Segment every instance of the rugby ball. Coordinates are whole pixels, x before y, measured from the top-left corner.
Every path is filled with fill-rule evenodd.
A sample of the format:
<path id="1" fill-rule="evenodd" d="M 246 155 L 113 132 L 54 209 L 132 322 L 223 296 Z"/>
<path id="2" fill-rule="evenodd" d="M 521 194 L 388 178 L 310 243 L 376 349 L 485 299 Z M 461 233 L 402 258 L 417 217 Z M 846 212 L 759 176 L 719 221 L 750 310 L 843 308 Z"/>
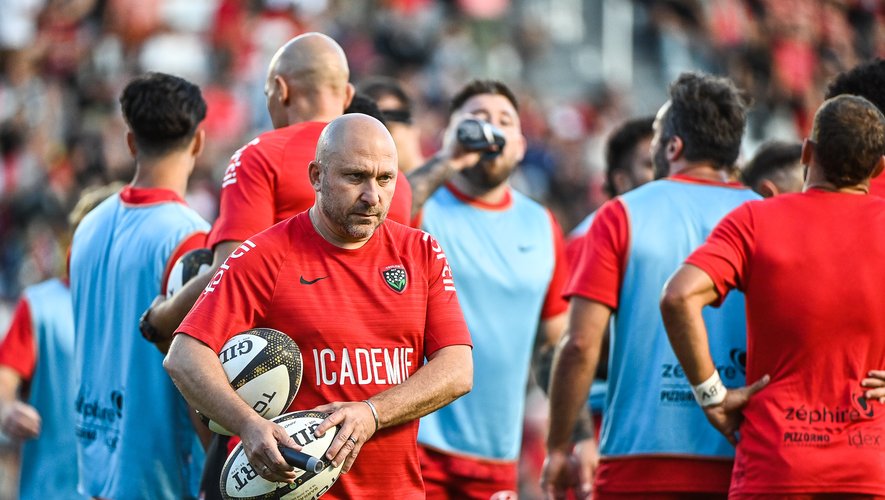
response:
<path id="1" fill-rule="evenodd" d="M 231 500 L 256 500 L 273 499 L 300 500 L 315 499 L 327 492 L 337 480 L 341 473 L 343 462 L 336 467 L 327 466 L 319 472 L 305 471 L 295 468 L 297 477 L 293 483 L 273 483 L 262 478 L 252 467 L 247 458 L 242 443 L 238 443 L 226 461 L 222 470 L 220 481 L 220 490 L 224 499 Z M 324 460 L 325 455 L 339 429 L 339 425 L 330 429 L 320 438 L 314 437 L 314 431 L 329 414 L 316 411 L 298 411 L 282 415 L 272 420 L 284 428 L 289 435 L 302 447 L 302 452 Z"/>
<path id="2" fill-rule="evenodd" d="M 213 257 L 213 253 L 208 249 L 202 248 L 193 250 L 184 254 L 176 261 L 171 270 L 166 285 L 166 299 L 170 298 L 176 293 L 189 281 L 194 277 L 202 273 L 211 268 Z"/>
<path id="3" fill-rule="evenodd" d="M 302 359 L 299 347 L 289 336 L 277 330 L 266 328 L 257 328 L 234 335 L 226 342 L 219 353 L 219 359 L 230 383 L 239 396 L 264 418 L 269 419 L 279 416 L 292 404 L 300 386 L 302 375 Z M 232 433 L 212 420 L 202 417 L 204 421 L 212 431 L 225 435 L 232 435 Z"/>

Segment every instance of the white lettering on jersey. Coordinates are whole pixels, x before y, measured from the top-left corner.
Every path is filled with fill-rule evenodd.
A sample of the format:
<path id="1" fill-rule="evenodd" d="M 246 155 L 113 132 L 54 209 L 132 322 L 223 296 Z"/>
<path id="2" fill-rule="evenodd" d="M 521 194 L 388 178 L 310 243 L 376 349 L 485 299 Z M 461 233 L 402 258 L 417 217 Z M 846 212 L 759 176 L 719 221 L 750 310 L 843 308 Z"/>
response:
<path id="1" fill-rule="evenodd" d="M 415 364 L 412 360 L 415 348 L 407 347 L 398 347 L 394 348 L 358 348 L 351 350 L 342 347 L 339 357 L 334 350 L 327 348 L 313 350 L 317 386 L 328 385 L 396 385 L 403 382 L 409 377 L 410 369 Z"/>
<path id="2" fill-rule="evenodd" d="M 444 287 L 444 291 L 456 291 L 453 278 L 450 267 L 447 260 L 445 260 L 443 269 L 441 275 Z M 422 241 L 426 242 L 430 240 L 431 249 L 436 255 L 437 260 L 446 259 L 445 255 L 436 239 L 432 237 L 429 233 L 423 231 Z"/>
<path id="3" fill-rule="evenodd" d="M 219 268 L 216 273 L 207 285 L 203 292 L 204 294 L 214 292 L 216 288 L 220 283 L 225 272 L 230 269 L 228 262 L 231 259 L 236 259 L 241 257 L 257 246 L 249 240 L 246 240 L 230 254 Z"/>
<path id="4" fill-rule="evenodd" d="M 241 165 L 241 156 L 246 149 L 251 146 L 256 145 L 260 142 L 260 138 L 255 138 L 236 151 L 231 158 L 228 167 L 226 168 L 222 182 L 222 189 L 237 182 L 236 173 L 237 168 Z"/>

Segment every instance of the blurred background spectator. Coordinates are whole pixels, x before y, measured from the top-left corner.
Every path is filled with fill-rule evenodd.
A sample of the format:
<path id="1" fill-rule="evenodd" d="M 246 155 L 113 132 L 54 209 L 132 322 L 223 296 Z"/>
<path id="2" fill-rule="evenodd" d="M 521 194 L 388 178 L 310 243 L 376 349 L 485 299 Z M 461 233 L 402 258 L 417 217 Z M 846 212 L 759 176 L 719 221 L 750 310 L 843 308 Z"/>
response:
<path id="1" fill-rule="evenodd" d="M 378 75 L 397 79 L 412 101 L 411 118 L 425 156 L 437 150 L 446 118 L 445 106 L 454 90 L 473 77 L 498 78 L 518 91 L 529 149 L 514 181 L 516 187 L 551 207 L 566 232 L 604 200 L 603 146 L 610 131 L 627 118 L 652 113 L 663 103 L 667 83 L 684 70 L 702 70 L 731 76 L 754 100 L 743 151 L 746 159 L 766 140 L 797 141 L 804 137 L 827 82 L 837 73 L 867 59 L 885 56 L 885 3 L 880 0 L 182 0 L 0 0 L 0 332 L 6 329 L 12 307 L 24 287 L 55 275 L 64 262 L 63 220 L 84 188 L 131 177 L 134 164 L 127 151 L 117 97 L 131 76 L 150 69 L 174 73 L 200 84 L 208 104 L 206 149 L 191 180 L 188 201 L 209 221 L 215 220 L 220 179 L 230 155 L 244 141 L 271 127 L 264 103 L 265 68 L 274 50 L 294 35 L 315 29 L 338 39 L 348 55 L 354 84 Z M 529 498 L 536 489 L 536 478 L 527 478 L 524 493 Z"/>

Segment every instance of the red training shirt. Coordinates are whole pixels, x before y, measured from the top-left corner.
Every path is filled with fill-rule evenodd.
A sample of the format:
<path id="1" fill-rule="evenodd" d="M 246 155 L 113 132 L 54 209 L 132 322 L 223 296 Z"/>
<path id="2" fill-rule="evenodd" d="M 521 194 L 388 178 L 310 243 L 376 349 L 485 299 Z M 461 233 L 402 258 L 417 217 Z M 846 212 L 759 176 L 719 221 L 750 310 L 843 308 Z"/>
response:
<path id="1" fill-rule="evenodd" d="M 772 382 L 752 398 L 744 411 L 730 493 L 840 493 L 885 494 L 885 454 L 885 408 L 877 402 L 864 400 L 860 382 L 869 370 L 885 368 L 885 307 L 882 300 L 882 287 L 885 282 L 885 233 L 877 229 L 885 226 L 885 200 L 877 197 L 813 190 L 745 204 L 725 217 L 706 241 L 686 262 L 702 269 L 712 278 L 721 301 L 732 287 L 745 292 L 748 330 L 747 383 L 751 383 L 769 373 Z"/>
<path id="2" fill-rule="evenodd" d="M 232 335 L 258 326 L 284 331 L 297 342 L 302 354 L 304 372 L 300 390 L 290 410 L 309 409 L 329 402 L 363 400 L 396 385 L 420 368 L 425 357 L 448 345 L 472 345 L 457 299 L 446 257 L 436 241 L 429 234 L 392 222 L 383 222 L 363 247 L 353 250 L 339 248 L 326 241 L 314 230 L 306 211 L 247 240 L 225 261 L 178 330 L 199 339 L 217 352 Z M 331 498 L 383 498 L 395 491 L 397 498 L 423 498 L 424 490 L 418 462 L 416 441 L 418 421 L 379 431 L 363 447 L 354 467 L 326 494 Z M 404 271 L 407 283 L 400 293 L 388 284 L 383 273 L 394 269 Z"/>
<path id="3" fill-rule="evenodd" d="M 327 124 L 323 122 L 305 122 L 263 133 L 242 147 L 233 154 L 222 181 L 218 219 L 214 223 L 208 239 L 209 249 L 224 241 L 242 241 L 281 221 L 306 210 L 314 204 L 315 192 L 309 180 L 308 164 L 315 159 L 317 142 L 322 131 Z M 388 215 L 390 219 L 407 225 L 411 218 L 411 190 L 405 175 L 399 175 Z"/>

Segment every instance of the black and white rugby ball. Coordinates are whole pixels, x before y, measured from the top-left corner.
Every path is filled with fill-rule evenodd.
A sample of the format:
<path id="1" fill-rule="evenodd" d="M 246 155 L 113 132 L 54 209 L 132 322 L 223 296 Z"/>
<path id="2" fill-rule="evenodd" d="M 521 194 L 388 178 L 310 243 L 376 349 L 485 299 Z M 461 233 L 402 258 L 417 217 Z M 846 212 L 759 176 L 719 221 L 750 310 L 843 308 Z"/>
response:
<path id="1" fill-rule="evenodd" d="M 262 478 L 251 466 L 241 443 L 238 443 L 226 461 L 221 473 L 220 488 L 223 498 L 230 500 L 259 500 L 272 499 L 301 500 L 316 499 L 330 489 L 341 474 L 343 463 L 335 467 L 328 466 L 318 473 L 294 469 L 298 476 L 294 483 L 272 483 Z M 314 436 L 314 430 L 329 414 L 313 411 L 298 411 L 279 416 L 272 421 L 283 427 L 286 431 L 302 448 L 301 452 L 323 459 L 339 429 L 338 425 L 326 432 L 323 437 L 318 438 Z"/>
<path id="2" fill-rule="evenodd" d="M 181 256 L 175 263 L 172 268 L 166 284 L 166 299 L 170 298 L 176 293 L 189 281 L 194 277 L 202 273 L 211 268 L 213 257 L 213 253 L 208 249 L 202 248 L 190 251 Z"/>
<path id="3" fill-rule="evenodd" d="M 235 335 L 226 342 L 219 353 L 219 359 L 231 385 L 238 395 L 258 413 L 268 420 L 280 415 L 291 405 L 299 389 L 302 376 L 302 359 L 299 347 L 289 336 L 277 330 L 266 328 L 256 328 Z M 217 423 L 204 417 L 203 420 L 211 430 L 219 434 L 232 435 L 232 433 Z"/>

